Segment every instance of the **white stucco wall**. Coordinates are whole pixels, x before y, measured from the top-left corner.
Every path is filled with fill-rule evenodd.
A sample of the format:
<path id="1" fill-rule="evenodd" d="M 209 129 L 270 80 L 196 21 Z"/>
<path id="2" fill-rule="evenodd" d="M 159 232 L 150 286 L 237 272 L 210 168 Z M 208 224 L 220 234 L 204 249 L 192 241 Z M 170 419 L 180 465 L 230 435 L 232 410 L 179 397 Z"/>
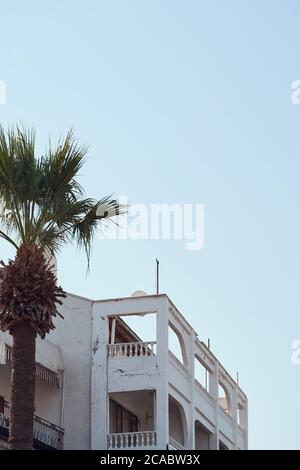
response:
<path id="1" fill-rule="evenodd" d="M 91 352 L 92 348 L 91 341 L 91 308 L 92 302 L 86 299 L 69 294 L 60 310 L 65 319 L 56 318 L 56 324 L 57 328 L 49 334 L 48 340 L 57 345 L 60 349 L 65 375 L 64 394 L 65 392 L 64 407 L 64 415 L 63 426 L 65 430 L 64 449 L 89 449 L 91 444 L 90 422 L 91 420 L 91 405 L 90 401 L 91 391 Z"/>

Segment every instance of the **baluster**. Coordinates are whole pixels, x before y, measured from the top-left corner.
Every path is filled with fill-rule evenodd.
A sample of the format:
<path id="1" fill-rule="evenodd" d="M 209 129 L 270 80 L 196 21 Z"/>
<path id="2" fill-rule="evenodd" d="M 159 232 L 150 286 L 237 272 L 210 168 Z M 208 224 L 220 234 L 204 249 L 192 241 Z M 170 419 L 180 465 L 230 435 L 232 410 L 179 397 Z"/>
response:
<path id="1" fill-rule="evenodd" d="M 130 344 L 129 347 L 129 357 L 132 357 L 132 344 Z"/>
<path id="2" fill-rule="evenodd" d="M 128 434 L 125 434 L 125 447 L 123 444 L 123 447 L 127 448 L 128 446 Z"/>

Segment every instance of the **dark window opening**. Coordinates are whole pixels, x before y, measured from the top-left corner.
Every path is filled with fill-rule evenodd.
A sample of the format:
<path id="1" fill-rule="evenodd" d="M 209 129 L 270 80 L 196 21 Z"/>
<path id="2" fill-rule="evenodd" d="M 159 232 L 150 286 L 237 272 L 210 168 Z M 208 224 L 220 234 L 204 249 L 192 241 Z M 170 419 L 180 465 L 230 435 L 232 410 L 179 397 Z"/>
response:
<path id="1" fill-rule="evenodd" d="M 123 407 L 113 400 L 111 398 L 110 403 L 110 433 L 121 433 L 138 432 L 138 418 L 132 413 Z"/>

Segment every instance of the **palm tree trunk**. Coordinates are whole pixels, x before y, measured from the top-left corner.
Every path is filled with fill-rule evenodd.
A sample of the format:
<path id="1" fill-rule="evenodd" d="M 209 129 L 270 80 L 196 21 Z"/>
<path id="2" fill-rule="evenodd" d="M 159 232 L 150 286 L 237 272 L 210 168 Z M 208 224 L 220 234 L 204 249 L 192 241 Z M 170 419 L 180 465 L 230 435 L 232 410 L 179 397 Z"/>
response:
<path id="1" fill-rule="evenodd" d="M 9 449 L 22 449 L 33 450 L 33 427 L 34 407 L 35 385 L 35 361 L 36 333 L 28 321 L 24 321 L 15 325 L 10 331 L 13 337 L 12 367 L 11 388 L 11 403 L 9 423 Z"/>

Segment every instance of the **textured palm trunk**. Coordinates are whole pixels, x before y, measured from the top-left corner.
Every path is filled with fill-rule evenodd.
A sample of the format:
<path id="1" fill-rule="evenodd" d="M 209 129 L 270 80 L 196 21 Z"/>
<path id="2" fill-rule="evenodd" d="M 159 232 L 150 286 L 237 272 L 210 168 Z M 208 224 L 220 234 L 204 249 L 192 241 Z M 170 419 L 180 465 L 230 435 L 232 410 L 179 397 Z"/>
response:
<path id="1" fill-rule="evenodd" d="M 24 321 L 12 327 L 11 332 L 13 339 L 12 366 L 11 389 L 11 403 L 9 423 L 9 449 L 22 449 L 33 450 L 33 429 L 34 407 L 35 385 L 35 353 L 36 333 L 28 321 Z"/>

